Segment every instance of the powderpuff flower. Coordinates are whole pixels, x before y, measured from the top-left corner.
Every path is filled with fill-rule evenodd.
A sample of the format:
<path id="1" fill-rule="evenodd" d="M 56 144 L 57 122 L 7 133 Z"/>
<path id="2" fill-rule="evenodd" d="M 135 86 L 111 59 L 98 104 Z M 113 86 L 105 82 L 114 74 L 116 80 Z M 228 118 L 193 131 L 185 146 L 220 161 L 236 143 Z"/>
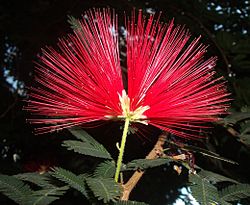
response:
<path id="1" fill-rule="evenodd" d="M 37 76 L 36 80 L 39 86 L 31 88 L 29 102 L 26 108 L 37 117 L 29 121 L 33 123 L 44 124 L 45 126 L 36 129 L 37 133 L 42 133 L 100 121 L 115 120 L 123 120 L 129 123 L 136 123 L 149 124 L 181 137 L 190 138 L 199 136 L 196 132 L 207 122 L 217 121 L 219 115 L 226 113 L 228 96 L 223 79 L 215 76 L 215 57 L 204 59 L 207 47 L 200 43 L 200 37 L 190 40 L 190 33 L 182 26 L 174 26 L 173 20 L 167 24 L 160 22 L 160 16 L 151 15 L 148 19 L 142 15 L 142 10 L 137 15 L 133 12 L 131 18 L 126 19 L 127 76 L 127 83 L 123 82 L 119 53 L 118 26 L 117 17 L 110 9 L 96 10 L 88 10 L 82 19 L 78 21 L 74 33 L 58 41 L 58 50 L 48 47 L 43 50 L 43 54 L 40 58 L 40 62 L 37 66 Z"/>

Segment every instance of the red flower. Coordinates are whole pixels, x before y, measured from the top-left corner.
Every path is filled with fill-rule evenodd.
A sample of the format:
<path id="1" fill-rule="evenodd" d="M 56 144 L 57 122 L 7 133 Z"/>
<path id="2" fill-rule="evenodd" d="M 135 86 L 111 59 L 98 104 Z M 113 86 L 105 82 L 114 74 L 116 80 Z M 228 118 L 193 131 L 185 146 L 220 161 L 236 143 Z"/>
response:
<path id="1" fill-rule="evenodd" d="M 147 21 L 140 10 L 137 21 L 133 13 L 131 20 L 127 20 L 127 33 L 126 37 L 127 49 L 128 91 L 126 92 L 123 84 L 120 64 L 117 25 L 117 16 L 108 9 L 88 11 L 79 23 L 81 26 L 75 30 L 73 34 L 59 41 L 59 51 L 49 48 L 43 50 L 43 55 L 40 59 L 42 63 L 37 66 L 38 75 L 37 81 L 41 87 L 32 88 L 27 109 L 40 118 L 31 120 L 32 123 L 40 123 L 49 125 L 36 130 L 40 133 L 51 131 L 97 121 L 117 119 L 123 120 L 127 118 L 131 122 L 150 124 L 182 137 L 192 137 L 196 134 L 189 134 L 182 131 L 196 131 L 203 127 L 201 123 L 217 120 L 217 115 L 225 113 L 225 108 L 227 108 L 228 94 L 225 89 L 224 83 L 220 78 L 216 78 L 214 68 L 216 59 L 213 57 L 207 60 L 203 59 L 207 47 L 198 42 L 200 38 L 194 39 L 189 45 L 190 33 L 181 26 L 174 27 L 172 20 L 169 24 L 160 23 L 160 16 L 155 20 L 152 14 Z"/>

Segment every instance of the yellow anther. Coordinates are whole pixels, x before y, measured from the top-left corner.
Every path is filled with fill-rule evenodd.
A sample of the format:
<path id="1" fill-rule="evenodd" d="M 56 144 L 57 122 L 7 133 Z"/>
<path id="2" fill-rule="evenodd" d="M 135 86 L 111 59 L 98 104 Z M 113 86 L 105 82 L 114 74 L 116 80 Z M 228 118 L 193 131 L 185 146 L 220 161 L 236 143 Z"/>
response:
<path id="1" fill-rule="evenodd" d="M 130 110 L 130 99 L 126 93 L 126 92 L 124 89 L 122 92 L 122 95 L 119 94 L 119 98 L 121 105 L 122 111 L 123 111 L 121 116 L 117 116 L 120 118 L 130 118 L 128 119 L 132 122 L 137 122 L 145 124 L 147 124 L 147 118 L 143 113 L 151 107 L 147 106 L 141 106 L 136 109 L 133 111 Z"/>

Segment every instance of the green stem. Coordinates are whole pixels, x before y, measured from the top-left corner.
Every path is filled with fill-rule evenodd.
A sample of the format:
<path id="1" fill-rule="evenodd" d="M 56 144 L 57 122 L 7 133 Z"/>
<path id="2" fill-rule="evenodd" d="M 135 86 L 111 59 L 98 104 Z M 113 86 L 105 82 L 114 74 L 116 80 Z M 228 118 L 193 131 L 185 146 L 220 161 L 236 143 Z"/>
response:
<path id="1" fill-rule="evenodd" d="M 115 175 L 115 181 L 118 182 L 120 171 L 122 163 L 122 162 L 124 151 L 127 135 L 129 126 L 129 122 L 130 122 L 129 118 L 126 118 L 125 121 L 123 132 L 121 143 L 119 150 L 119 154 L 117 162 L 116 170 Z"/>

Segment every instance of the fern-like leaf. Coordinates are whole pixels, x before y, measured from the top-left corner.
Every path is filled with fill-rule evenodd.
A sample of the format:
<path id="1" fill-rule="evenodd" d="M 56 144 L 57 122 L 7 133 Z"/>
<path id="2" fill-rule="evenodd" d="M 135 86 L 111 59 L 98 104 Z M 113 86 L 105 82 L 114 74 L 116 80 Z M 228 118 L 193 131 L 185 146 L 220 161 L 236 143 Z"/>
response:
<path id="1" fill-rule="evenodd" d="M 135 170 L 139 169 L 144 170 L 146 169 L 155 167 L 163 165 L 169 165 L 169 164 L 172 160 L 168 158 L 159 158 L 157 159 L 140 159 L 134 160 L 128 163 L 127 165 L 123 166 L 122 170 Z"/>
<path id="2" fill-rule="evenodd" d="M 22 201 L 30 195 L 32 194 L 32 191 L 29 186 L 24 183 L 20 180 L 12 176 L 9 176 L 0 174 L 0 192 L 1 192 L 9 198 L 21 205 L 27 205 Z"/>
<path id="3" fill-rule="evenodd" d="M 191 175 L 188 179 L 192 182 L 192 186 L 191 184 L 190 188 L 195 199 L 203 205 L 210 205 L 220 201 L 220 200 L 217 188 L 208 181 L 208 180 L 197 175 Z"/>
<path id="4" fill-rule="evenodd" d="M 250 197 L 250 185 L 248 184 L 237 184 L 235 185 L 231 185 L 223 189 L 219 192 L 221 198 L 226 201 L 234 201 L 242 199 L 249 197 Z"/>
<path id="5" fill-rule="evenodd" d="M 77 190 L 83 194 L 84 196 L 88 198 L 88 195 L 86 191 L 86 186 L 85 179 L 84 175 L 78 176 L 75 174 L 69 171 L 62 168 L 57 167 L 53 169 L 53 172 L 51 172 L 51 175 L 60 180 L 64 182 L 71 187 Z"/>
<path id="6" fill-rule="evenodd" d="M 114 177 L 115 173 L 115 163 L 112 161 L 106 160 L 108 161 L 105 161 L 99 164 L 95 170 L 94 175 L 96 177 L 110 178 Z"/>
<path id="7" fill-rule="evenodd" d="M 77 138 L 82 141 L 71 140 L 67 140 L 63 142 L 63 146 L 67 147 L 68 150 L 72 150 L 80 154 L 88 155 L 90 156 L 102 158 L 107 159 L 112 159 L 112 158 L 109 152 L 105 149 L 103 145 L 98 142 L 93 138 L 86 132 L 85 131 L 78 128 L 74 128 L 76 129 L 70 129 L 70 132 Z"/>
<path id="8" fill-rule="evenodd" d="M 243 121 L 249 119 L 250 119 L 250 112 L 237 112 L 233 113 L 222 119 L 223 120 L 225 125 L 231 124 L 235 124 L 241 121 Z"/>
<path id="9" fill-rule="evenodd" d="M 36 191 L 35 191 L 29 196 L 24 199 L 24 204 L 27 205 L 47 205 L 58 199 L 67 191 L 69 187 L 68 186 L 64 186 L 62 187 L 55 187 L 48 189 L 44 189 Z"/>
<path id="10" fill-rule="evenodd" d="M 229 181 L 227 182 L 240 183 L 238 182 L 237 181 L 232 179 L 216 173 L 210 171 L 204 170 L 202 169 L 199 173 L 198 171 L 198 175 L 204 179 L 208 180 L 210 183 L 215 184 L 215 183 Z"/>
<path id="11" fill-rule="evenodd" d="M 101 178 L 87 178 L 87 180 L 86 181 L 89 187 L 92 191 L 95 197 L 96 197 L 100 200 L 103 200 L 104 203 L 106 203 L 110 201 L 112 201 L 114 202 L 118 200 L 121 194 L 121 189 L 118 183 L 115 182 L 113 178 L 103 178 L 99 177 Z"/>
<path id="12" fill-rule="evenodd" d="M 72 150 L 77 153 L 91 156 L 96 157 L 108 159 L 111 159 L 111 157 L 109 153 L 102 150 L 100 147 L 94 146 L 91 144 L 89 144 L 84 142 L 69 140 L 67 140 L 63 142 L 63 146 L 67 147 L 68 150 Z"/>
<path id="13" fill-rule="evenodd" d="M 72 135 L 76 136 L 75 137 L 83 142 L 87 142 L 91 144 L 99 144 L 95 139 L 84 130 L 82 130 L 82 129 L 78 127 L 76 127 L 68 129 Z"/>
<path id="14" fill-rule="evenodd" d="M 37 185 L 37 186 L 45 188 L 45 187 L 47 188 L 51 188 L 55 186 L 49 183 L 49 175 L 47 173 L 41 174 L 40 174 L 36 172 L 33 173 L 23 173 L 15 175 L 13 176 L 16 177 L 18 179 L 25 181 L 27 181 Z"/>

